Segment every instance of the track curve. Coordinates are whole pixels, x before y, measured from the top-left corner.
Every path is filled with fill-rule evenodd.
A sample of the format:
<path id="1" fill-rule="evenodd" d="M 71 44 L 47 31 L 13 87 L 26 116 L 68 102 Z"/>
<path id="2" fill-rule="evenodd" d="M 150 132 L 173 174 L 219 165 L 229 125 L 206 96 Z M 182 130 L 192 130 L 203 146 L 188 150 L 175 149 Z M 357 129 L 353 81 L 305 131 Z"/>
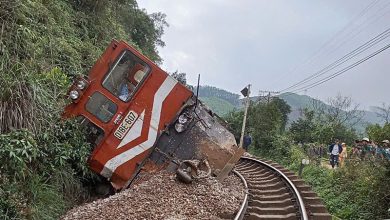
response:
<path id="1" fill-rule="evenodd" d="M 235 168 L 235 172 L 242 180 L 247 188 L 247 194 L 235 219 L 298 219 L 305 220 L 312 219 L 327 220 L 332 218 L 316 194 L 301 180 L 292 172 L 277 164 L 270 161 L 261 160 L 254 158 L 246 157 L 242 157 Z"/>

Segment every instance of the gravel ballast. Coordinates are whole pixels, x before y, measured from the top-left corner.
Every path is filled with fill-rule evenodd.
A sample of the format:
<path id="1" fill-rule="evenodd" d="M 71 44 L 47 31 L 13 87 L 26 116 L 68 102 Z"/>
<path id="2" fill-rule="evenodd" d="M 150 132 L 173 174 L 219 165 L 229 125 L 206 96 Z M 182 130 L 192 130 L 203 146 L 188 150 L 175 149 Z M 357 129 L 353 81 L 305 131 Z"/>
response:
<path id="1" fill-rule="evenodd" d="M 75 208 L 69 211 L 66 215 L 61 218 L 64 220 L 83 219 L 167 219 L 171 220 L 182 219 L 232 219 L 238 210 L 244 197 L 244 188 L 239 178 L 233 175 L 230 176 L 220 183 L 213 177 L 197 180 L 190 184 L 185 184 L 178 181 L 174 174 L 163 171 L 152 175 L 149 180 L 140 183 L 127 190 L 104 199 L 98 200 Z"/>

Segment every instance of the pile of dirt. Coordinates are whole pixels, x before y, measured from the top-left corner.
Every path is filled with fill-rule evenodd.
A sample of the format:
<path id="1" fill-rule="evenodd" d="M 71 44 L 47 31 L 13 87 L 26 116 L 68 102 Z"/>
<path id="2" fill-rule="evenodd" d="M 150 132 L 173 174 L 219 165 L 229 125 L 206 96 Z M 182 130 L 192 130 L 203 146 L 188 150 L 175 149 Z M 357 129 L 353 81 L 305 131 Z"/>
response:
<path id="1" fill-rule="evenodd" d="M 150 177 L 150 179 L 120 193 L 114 195 L 105 199 L 95 201 L 91 203 L 80 206 L 69 211 L 66 215 L 62 217 L 63 220 L 78 219 L 171 219 L 232 219 L 238 210 L 244 197 L 244 188 L 239 178 L 233 175 L 226 178 L 224 182 L 220 183 L 215 178 L 210 177 L 196 181 L 190 184 L 184 184 L 178 181 L 174 174 L 163 171 Z"/>

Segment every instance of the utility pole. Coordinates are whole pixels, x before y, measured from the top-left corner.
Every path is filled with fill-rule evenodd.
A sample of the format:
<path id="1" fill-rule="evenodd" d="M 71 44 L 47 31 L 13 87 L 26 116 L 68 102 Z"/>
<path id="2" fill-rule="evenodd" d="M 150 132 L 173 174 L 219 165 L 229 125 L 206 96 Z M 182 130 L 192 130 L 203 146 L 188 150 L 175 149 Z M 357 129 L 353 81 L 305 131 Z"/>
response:
<path id="1" fill-rule="evenodd" d="M 239 146 L 241 149 L 243 146 L 243 138 L 245 133 L 246 121 L 248 110 L 250 102 L 250 90 L 251 84 L 250 84 L 245 88 L 247 88 L 247 92 L 244 87 L 244 90 L 246 91 L 244 92 L 242 92 L 245 97 L 245 92 L 246 92 L 246 103 L 244 112 L 244 116 L 243 121 L 241 134 Z"/>
<path id="2" fill-rule="evenodd" d="M 264 90 L 260 90 L 259 93 L 263 95 L 260 95 L 261 98 L 265 98 L 268 104 L 269 103 L 270 103 L 272 97 L 279 94 L 279 92 Z M 267 95 L 264 95 L 265 94 Z"/>

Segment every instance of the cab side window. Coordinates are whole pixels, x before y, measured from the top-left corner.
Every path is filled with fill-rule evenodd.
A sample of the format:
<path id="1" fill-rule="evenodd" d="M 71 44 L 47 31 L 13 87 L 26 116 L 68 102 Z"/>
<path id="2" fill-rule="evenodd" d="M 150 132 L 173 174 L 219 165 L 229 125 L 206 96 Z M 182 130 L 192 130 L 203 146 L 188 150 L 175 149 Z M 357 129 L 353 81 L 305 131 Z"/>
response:
<path id="1" fill-rule="evenodd" d="M 113 94 L 121 100 L 125 102 L 129 101 L 131 97 L 134 93 L 136 89 L 147 75 L 151 69 L 145 63 L 129 51 L 124 51 L 109 72 L 105 78 L 103 82 L 103 87 L 110 91 Z"/>

